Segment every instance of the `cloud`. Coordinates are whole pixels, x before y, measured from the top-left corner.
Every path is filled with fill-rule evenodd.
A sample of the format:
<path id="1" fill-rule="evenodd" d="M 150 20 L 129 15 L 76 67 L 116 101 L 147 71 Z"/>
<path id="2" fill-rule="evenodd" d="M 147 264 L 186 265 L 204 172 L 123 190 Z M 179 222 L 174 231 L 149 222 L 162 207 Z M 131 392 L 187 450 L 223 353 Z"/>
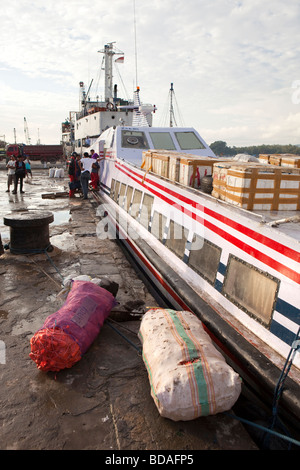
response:
<path id="1" fill-rule="evenodd" d="M 136 27 L 134 32 L 133 1 L 123 0 L 89 2 L 85 0 L 48 0 L 44 2 L 36 0 L 12 0 L 2 6 L 0 38 L 2 46 L 0 61 L 1 107 L 0 132 L 12 138 L 13 128 L 19 125 L 25 115 L 35 128 L 39 125 L 45 143 L 55 143 L 60 140 L 60 122 L 64 120 L 70 110 L 76 110 L 79 105 L 78 81 L 84 81 L 88 87 L 93 78 L 92 96 L 103 94 L 103 85 L 96 90 L 102 56 L 99 52 L 107 42 L 114 42 L 118 48 L 125 52 L 125 62 L 119 69 L 130 98 L 136 83 L 140 86 L 143 101 L 155 103 L 159 107 L 153 122 L 159 121 L 172 81 L 185 124 L 197 128 L 206 140 L 224 140 L 234 146 L 264 138 L 266 143 L 300 143 L 296 130 L 300 104 L 291 103 L 292 83 L 300 79 L 297 66 L 300 58 L 299 26 L 300 8 L 299 0 L 291 0 L 285 9 L 281 0 L 213 0 L 171 0 L 135 1 Z M 137 51 L 138 83 L 135 72 L 135 55 Z"/>

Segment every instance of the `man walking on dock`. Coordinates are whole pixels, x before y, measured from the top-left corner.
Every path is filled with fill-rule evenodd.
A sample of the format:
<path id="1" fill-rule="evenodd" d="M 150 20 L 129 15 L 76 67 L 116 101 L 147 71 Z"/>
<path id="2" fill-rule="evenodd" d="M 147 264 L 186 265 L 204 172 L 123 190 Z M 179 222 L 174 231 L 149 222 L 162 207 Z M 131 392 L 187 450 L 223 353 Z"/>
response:
<path id="1" fill-rule="evenodd" d="M 17 159 L 15 166 L 15 174 L 14 189 L 13 194 L 16 194 L 17 192 L 18 182 L 20 182 L 20 193 L 24 193 L 23 188 L 23 180 L 26 175 L 26 171 L 25 164 L 21 156 L 18 156 Z"/>

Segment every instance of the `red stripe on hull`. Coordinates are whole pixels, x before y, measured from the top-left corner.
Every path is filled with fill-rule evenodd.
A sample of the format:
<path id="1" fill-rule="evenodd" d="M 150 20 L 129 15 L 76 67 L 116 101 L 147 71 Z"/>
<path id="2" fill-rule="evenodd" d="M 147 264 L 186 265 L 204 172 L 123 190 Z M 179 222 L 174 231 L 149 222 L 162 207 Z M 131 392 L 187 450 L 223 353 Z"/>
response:
<path id="1" fill-rule="evenodd" d="M 200 223 L 205 227 L 218 235 L 241 250 L 297 283 L 300 284 L 300 274 L 268 256 L 257 249 L 243 242 L 217 226 L 199 216 L 190 210 L 176 203 L 159 192 L 150 187 L 147 183 L 147 179 L 143 182 L 135 177 L 142 178 L 141 176 L 126 167 L 126 169 L 116 164 L 117 169 L 134 180 L 134 181 L 150 191 L 156 196 L 165 202 L 171 205 L 175 204 L 177 209 Z M 281 249 L 279 252 L 286 255 L 283 251 L 289 252 L 290 257 L 294 253 L 293 259 L 297 261 L 295 254 L 299 257 L 299 253 L 285 246 L 233 221 L 213 211 L 198 204 L 194 201 L 172 191 L 162 186 L 155 182 L 151 181 L 151 184 L 187 203 L 202 210 L 209 215 L 248 236 L 252 233 L 252 238 L 261 243 L 275 250 L 277 246 Z M 136 177 L 132 176 L 133 173 Z"/>

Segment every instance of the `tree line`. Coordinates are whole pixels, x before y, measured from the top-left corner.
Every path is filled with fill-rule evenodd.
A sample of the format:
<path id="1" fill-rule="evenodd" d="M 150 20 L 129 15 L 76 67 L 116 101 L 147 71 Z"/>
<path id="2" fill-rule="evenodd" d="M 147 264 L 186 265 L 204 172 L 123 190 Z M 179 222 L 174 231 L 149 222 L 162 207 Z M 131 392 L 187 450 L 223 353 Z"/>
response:
<path id="1" fill-rule="evenodd" d="M 287 145 L 273 144 L 268 145 L 268 144 L 239 147 L 234 146 L 232 147 L 227 146 L 227 143 L 223 141 L 214 141 L 210 146 L 210 147 L 216 155 L 233 156 L 242 153 L 257 156 L 260 154 L 280 154 L 285 153 L 296 154 L 296 155 L 300 154 L 300 146 L 288 144 Z"/>

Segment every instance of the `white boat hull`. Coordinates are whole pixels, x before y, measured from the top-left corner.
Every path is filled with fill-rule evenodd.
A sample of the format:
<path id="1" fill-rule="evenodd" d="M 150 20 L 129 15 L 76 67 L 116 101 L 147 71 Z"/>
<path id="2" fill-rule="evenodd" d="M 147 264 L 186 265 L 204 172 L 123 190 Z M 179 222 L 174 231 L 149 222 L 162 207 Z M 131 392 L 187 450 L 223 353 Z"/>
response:
<path id="1" fill-rule="evenodd" d="M 162 303 L 178 310 L 191 310 L 199 317 L 216 345 L 223 353 L 228 361 L 261 396 L 273 393 L 299 325 L 299 306 L 300 292 L 299 247 L 293 239 L 264 224 L 259 216 L 230 206 L 207 195 L 156 176 L 123 161 L 107 158 L 102 169 L 101 201 L 105 204 L 99 206 L 99 215 L 108 214 L 99 224 L 98 236 L 108 236 L 103 229 L 108 220 L 112 230 L 109 235 L 119 239 L 124 245 L 132 258 L 159 297 Z M 273 289 L 272 314 L 268 317 L 257 317 L 229 295 L 224 289 L 229 264 L 231 260 L 253 267 L 255 275 Z M 216 250 L 221 250 L 214 280 L 202 275 L 189 265 L 189 259 L 192 237 L 196 234 L 204 238 Z M 180 256 L 167 246 L 167 239 L 160 240 L 152 234 L 155 211 L 165 217 L 166 228 L 173 219 L 186 228 L 188 233 L 185 247 Z M 299 410 L 300 359 L 297 351 L 284 394 L 285 407 L 297 414 Z M 122 199 L 129 187 L 133 188 L 131 194 L 136 190 L 151 198 L 151 212 L 144 222 L 142 213 L 132 218 L 132 207 Z M 115 195 L 113 191 L 116 181 L 119 189 L 121 196 Z"/>

